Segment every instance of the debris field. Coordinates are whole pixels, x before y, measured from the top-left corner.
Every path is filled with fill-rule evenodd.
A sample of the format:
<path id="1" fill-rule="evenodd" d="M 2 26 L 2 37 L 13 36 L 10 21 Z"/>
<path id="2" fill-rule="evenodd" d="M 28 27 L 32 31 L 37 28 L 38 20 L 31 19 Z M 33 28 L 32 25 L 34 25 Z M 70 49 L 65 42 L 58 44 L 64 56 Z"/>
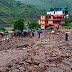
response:
<path id="1" fill-rule="evenodd" d="M 37 34 L 34 35 L 36 36 L 31 38 L 29 37 L 13 37 L 8 40 L 6 40 L 0 41 L 0 72 L 72 72 L 72 37 L 71 39 L 72 34 L 69 34 L 69 40 L 67 41 L 66 42 L 64 38 L 65 36 L 65 32 L 58 32 L 55 34 L 51 34 L 47 31 L 43 31 L 43 33 L 42 33 L 40 38 L 39 39 Z"/>

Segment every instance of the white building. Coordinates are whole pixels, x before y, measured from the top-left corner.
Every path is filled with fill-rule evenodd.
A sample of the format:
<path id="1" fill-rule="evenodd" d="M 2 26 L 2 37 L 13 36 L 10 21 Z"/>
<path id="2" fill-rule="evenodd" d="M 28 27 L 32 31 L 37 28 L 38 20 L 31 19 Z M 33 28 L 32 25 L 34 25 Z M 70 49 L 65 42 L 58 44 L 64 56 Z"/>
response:
<path id="1" fill-rule="evenodd" d="M 63 15 L 63 11 L 50 11 L 52 12 L 47 12 L 47 16 L 48 14 L 55 15 Z"/>
<path id="2" fill-rule="evenodd" d="M 63 15 L 67 17 L 70 15 L 68 15 L 68 11 L 67 7 L 62 7 L 58 8 L 52 8 L 47 10 L 47 16 L 48 14 L 55 15 Z"/>

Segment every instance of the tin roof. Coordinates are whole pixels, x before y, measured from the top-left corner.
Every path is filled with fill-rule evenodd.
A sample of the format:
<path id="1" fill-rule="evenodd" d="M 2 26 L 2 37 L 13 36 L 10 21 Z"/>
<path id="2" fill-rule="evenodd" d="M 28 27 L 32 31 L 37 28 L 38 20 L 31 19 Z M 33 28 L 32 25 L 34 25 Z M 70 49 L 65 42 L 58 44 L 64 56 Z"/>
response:
<path id="1" fill-rule="evenodd" d="M 57 7 L 55 8 L 51 8 L 46 10 L 47 12 L 54 11 L 68 11 L 68 8 L 66 7 Z"/>

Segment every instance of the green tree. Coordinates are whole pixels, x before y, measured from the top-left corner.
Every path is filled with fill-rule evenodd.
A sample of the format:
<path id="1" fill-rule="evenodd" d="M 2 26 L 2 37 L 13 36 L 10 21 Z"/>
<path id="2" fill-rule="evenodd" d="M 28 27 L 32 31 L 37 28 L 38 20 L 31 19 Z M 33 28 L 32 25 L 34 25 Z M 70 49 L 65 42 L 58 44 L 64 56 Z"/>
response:
<path id="1" fill-rule="evenodd" d="M 14 30 L 21 30 L 21 32 L 24 28 L 24 20 L 20 18 L 14 22 Z"/>
<path id="2" fill-rule="evenodd" d="M 70 23 L 70 19 L 69 18 L 65 18 L 64 20 L 65 24 L 69 24 Z"/>
<path id="3" fill-rule="evenodd" d="M 35 30 L 39 27 L 40 27 L 38 23 L 36 22 L 32 22 L 28 24 L 28 27 L 33 30 Z"/>
<path id="4" fill-rule="evenodd" d="M 4 28 L 2 27 L 1 29 L 0 27 L 0 31 L 5 32 L 3 33 L 9 32 Z"/>

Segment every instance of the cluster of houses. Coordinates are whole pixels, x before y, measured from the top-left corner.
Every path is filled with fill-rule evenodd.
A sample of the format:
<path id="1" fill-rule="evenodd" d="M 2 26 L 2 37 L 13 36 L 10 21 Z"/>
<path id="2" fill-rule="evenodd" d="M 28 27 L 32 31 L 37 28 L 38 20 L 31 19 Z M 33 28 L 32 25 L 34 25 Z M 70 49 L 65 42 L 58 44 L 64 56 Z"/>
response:
<path id="1" fill-rule="evenodd" d="M 52 26 L 59 27 L 57 26 L 62 25 L 64 18 L 67 17 L 68 18 L 69 17 L 68 12 L 68 8 L 66 7 L 60 7 L 56 8 L 51 8 L 47 10 L 47 15 L 41 15 L 39 21 L 39 23 L 41 27 L 41 29 L 46 29 L 47 27 Z"/>

